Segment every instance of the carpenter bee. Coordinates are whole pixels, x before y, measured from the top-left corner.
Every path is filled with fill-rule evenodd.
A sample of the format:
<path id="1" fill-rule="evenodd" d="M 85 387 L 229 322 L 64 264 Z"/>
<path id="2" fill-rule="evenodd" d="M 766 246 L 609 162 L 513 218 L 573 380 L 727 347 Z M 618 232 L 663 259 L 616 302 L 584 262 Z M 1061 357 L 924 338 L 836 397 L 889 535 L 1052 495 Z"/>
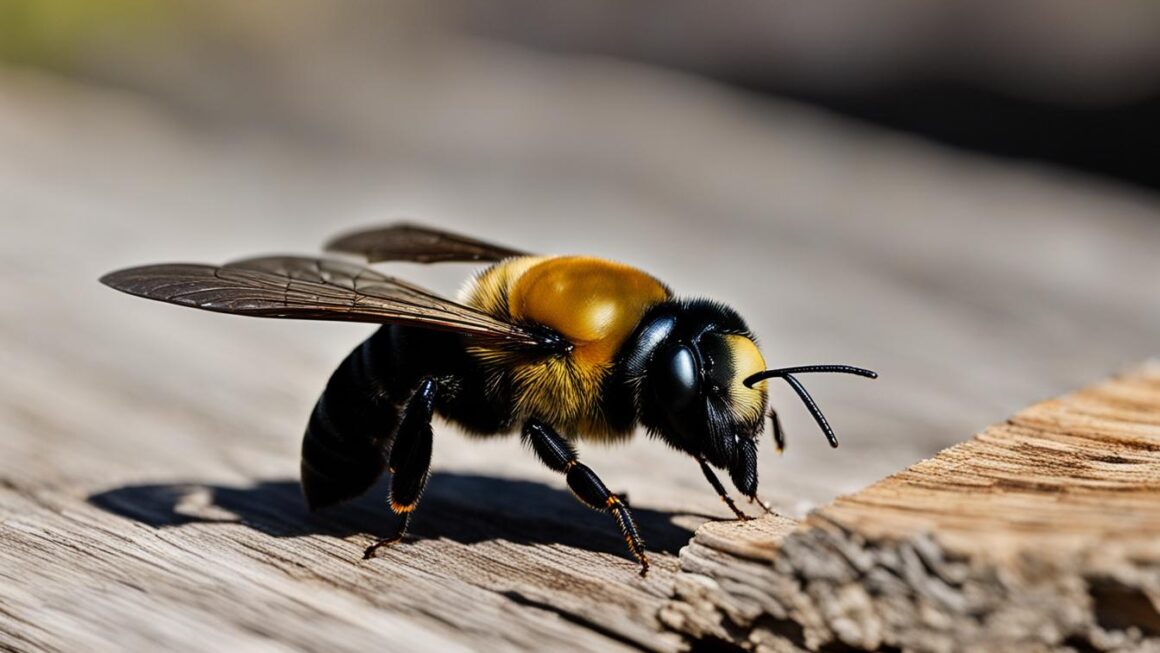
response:
<path id="1" fill-rule="evenodd" d="M 331 251 L 362 256 L 372 263 L 388 261 L 491 263 L 471 280 L 456 302 L 404 281 L 340 260 L 285 256 L 252 258 L 222 265 L 166 264 L 131 268 L 104 275 L 102 283 L 133 295 L 211 311 L 274 318 L 364 322 L 383 325 L 347 357 L 330 378 L 309 419 L 302 447 L 300 482 L 310 509 L 320 509 L 364 494 L 388 468 L 391 473 L 389 506 L 401 519 L 394 535 L 374 542 L 364 553 L 369 559 L 379 547 L 402 539 L 427 481 L 432 451 L 432 417 L 437 414 L 476 436 L 502 435 L 520 429 L 524 440 L 545 465 L 562 475 L 579 501 L 613 516 L 644 576 L 649 566 L 645 546 L 628 508 L 576 454 L 575 441 L 617 442 L 629 439 L 640 424 L 651 435 L 694 458 L 711 486 L 739 519 L 746 519 L 713 470 L 724 470 L 742 496 L 757 499 L 757 443 L 768 414 L 778 450 L 785 445 L 776 411 L 767 411 L 766 378 L 783 378 L 800 397 L 832 445 L 838 446 L 831 428 L 795 374 L 834 371 L 876 378 L 876 373 L 842 364 L 767 369 L 750 328 L 734 310 L 712 300 L 676 298 L 663 282 L 636 268 L 594 257 L 536 255 L 437 230 L 403 224 L 346 235 L 328 244 Z"/>

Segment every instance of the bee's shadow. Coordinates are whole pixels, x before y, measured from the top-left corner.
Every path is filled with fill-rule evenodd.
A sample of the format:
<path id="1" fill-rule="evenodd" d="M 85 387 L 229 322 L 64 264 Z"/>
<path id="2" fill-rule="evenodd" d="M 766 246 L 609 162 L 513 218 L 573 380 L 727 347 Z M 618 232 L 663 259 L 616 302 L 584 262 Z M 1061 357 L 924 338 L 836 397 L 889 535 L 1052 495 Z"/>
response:
<path id="1" fill-rule="evenodd" d="M 162 530 L 197 523 L 239 523 L 274 537 L 298 537 L 317 534 L 345 537 L 361 534 L 381 537 L 392 533 L 398 518 L 391 513 L 386 502 L 387 484 L 381 482 L 360 498 L 343 505 L 314 513 L 308 511 L 297 480 L 274 480 L 247 486 L 235 486 L 183 483 L 129 485 L 90 495 L 88 502 L 104 510 Z M 569 492 L 536 482 L 448 472 L 434 472 L 409 532 L 417 538 L 445 537 L 464 544 L 499 539 L 528 544 L 558 543 L 588 550 L 626 555 L 624 544 L 612 517 L 583 507 Z M 693 532 L 672 522 L 674 514 L 635 507 L 631 511 L 652 551 L 675 553 L 688 542 Z"/>

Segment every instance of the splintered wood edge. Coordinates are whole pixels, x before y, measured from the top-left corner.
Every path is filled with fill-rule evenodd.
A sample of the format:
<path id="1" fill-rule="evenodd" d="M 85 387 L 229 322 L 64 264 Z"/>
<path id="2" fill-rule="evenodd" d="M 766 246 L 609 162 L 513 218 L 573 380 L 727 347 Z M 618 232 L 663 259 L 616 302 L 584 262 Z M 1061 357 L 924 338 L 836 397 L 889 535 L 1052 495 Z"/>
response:
<path id="1" fill-rule="evenodd" d="M 960 444 L 814 512 L 799 524 L 781 517 L 748 522 L 717 522 L 704 525 L 683 552 L 673 599 L 661 611 L 661 622 L 695 640 L 723 641 L 753 651 L 797 651 L 839 646 L 868 651 L 888 646 L 917 650 L 1005 649 L 1042 650 L 1106 649 L 1146 643 L 1160 647 L 1160 362 L 1151 361 L 1125 375 L 1028 408 Z"/>

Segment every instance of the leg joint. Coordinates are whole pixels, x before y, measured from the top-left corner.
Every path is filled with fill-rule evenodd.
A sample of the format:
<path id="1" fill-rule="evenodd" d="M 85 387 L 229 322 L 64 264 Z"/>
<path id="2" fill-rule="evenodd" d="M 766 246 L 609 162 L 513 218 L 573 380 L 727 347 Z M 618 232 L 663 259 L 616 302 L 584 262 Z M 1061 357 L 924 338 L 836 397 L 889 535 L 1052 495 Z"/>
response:
<path id="1" fill-rule="evenodd" d="M 531 446 L 536 455 L 547 467 L 559 472 L 570 472 L 577 463 L 577 455 L 575 450 L 569 442 L 563 438 L 550 427 L 536 419 L 532 418 L 525 423 L 522 433 L 522 439 Z"/>

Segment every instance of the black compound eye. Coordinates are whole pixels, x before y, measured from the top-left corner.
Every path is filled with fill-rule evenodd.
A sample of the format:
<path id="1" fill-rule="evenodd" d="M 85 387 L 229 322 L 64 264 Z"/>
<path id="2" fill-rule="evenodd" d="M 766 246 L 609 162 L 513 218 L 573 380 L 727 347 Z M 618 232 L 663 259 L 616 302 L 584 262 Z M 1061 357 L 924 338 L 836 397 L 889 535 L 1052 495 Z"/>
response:
<path id="1" fill-rule="evenodd" d="M 653 370 L 653 383 L 659 397 L 673 410 L 679 410 L 698 398 L 700 373 L 697 366 L 696 359 L 691 349 L 683 345 L 679 345 L 662 353 L 654 363 Z"/>

